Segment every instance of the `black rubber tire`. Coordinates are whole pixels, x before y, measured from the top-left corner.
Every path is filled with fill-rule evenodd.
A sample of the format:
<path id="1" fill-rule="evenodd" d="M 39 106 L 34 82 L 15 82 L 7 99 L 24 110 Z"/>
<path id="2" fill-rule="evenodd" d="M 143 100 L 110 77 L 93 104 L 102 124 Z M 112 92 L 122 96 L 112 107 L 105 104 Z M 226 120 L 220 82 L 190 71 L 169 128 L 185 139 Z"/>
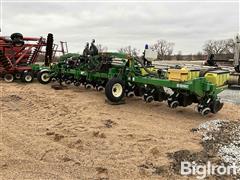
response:
<path id="1" fill-rule="evenodd" d="M 15 39 L 19 39 L 23 40 L 23 35 L 20 33 L 14 33 L 9 37 L 13 40 Z"/>
<path id="2" fill-rule="evenodd" d="M 20 39 L 15 39 L 12 41 L 13 45 L 13 46 L 18 47 L 20 47 L 24 45 L 24 41 Z"/>
<path id="3" fill-rule="evenodd" d="M 144 94 L 144 101 L 147 103 L 152 103 L 150 102 L 154 101 L 154 97 L 150 95 L 149 96 L 145 96 Z"/>
<path id="4" fill-rule="evenodd" d="M 120 102 L 124 96 L 125 92 L 124 80 L 123 82 L 121 79 L 115 78 L 113 78 L 109 80 L 106 85 L 105 90 L 105 94 L 108 100 L 112 102 Z M 113 94 L 113 91 L 116 91 L 112 88 L 115 88 L 116 85 L 118 85 L 120 89 L 119 90 L 119 95 L 117 95 L 117 96 Z"/>
<path id="5" fill-rule="evenodd" d="M 134 92 L 135 96 L 143 96 L 144 92 L 143 87 L 137 86 L 134 88 Z"/>
<path id="6" fill-rule="evenodd" d="M 34 77 L 34 76 L 32 72 L 27 72 L 23 73 L 23 74 L 21 78 L 23 82 L 27 83 L 31 83 L 33 81 Z"/>
<path id="7" fill-rule="evenodd" d="M 15 75 L 15 79 L 19 80 L 20 79 L 21 79 L 22 74 L 20 73 L 16 73 Z"/>
<path id="8" fill-rule="evenodd" d="M 203 111 L 200 112 L 202 116 L 204 116 L 208 115 L 211 111 L 211 109 L 207 107 L 201 110 Z"/>
<path id="9" fill-rule="evenodd" d="M 222 108 L 224 104 L 218 100 L 215 100 L 215 102 L 214 100 L 210 106 L 211 112 L 215 114 L 222 109 Z"/>
<path id="10" fill-rule="evenodd" d="M 84 85 L 85 89 L 91 89 L 93 86 L 89 83 L 88 83 Z"/>
<path id="11" fill-rule="evenodd" d="M 3 77 L 5 82 L 10 83 L 14 81 L 14 77 L 13 74 L 5 74 L 4 77 Z"/>
<path id="12" fill-rule="evenodd" d="M 38 72 L 37 76 L 37 80 L 42 84 L 47 84 L 51 82 L 51 78 L 50 76 L 48 80 L 46 80 L 44 79 L 44 75 L 45 77 L 48 73 L 49 76 L 49 72 L 47 71 L 42 71 Z"/>
<path id="13" fill-rule="evenodd" d="M 9 37 L 13 40 L 12 41 L 13 46 L 20 47 L 24 45 L 23 35 L 20 33 L 14 33 Z"/>
<path id="14" fill-rule="evenodd" d="M 177 101 L 172 101 L 169 106 L 170 106 L 170 108 L 174 109 L 178 107 L 179 106 L 179 102 Z"/>
<path id="15" fill-rule="evenodd" d="M 81 83 L 77 81 L 78 82 L 74 82 L 74 86 L 78 87 L 79 85 L 80 87 Z"/>

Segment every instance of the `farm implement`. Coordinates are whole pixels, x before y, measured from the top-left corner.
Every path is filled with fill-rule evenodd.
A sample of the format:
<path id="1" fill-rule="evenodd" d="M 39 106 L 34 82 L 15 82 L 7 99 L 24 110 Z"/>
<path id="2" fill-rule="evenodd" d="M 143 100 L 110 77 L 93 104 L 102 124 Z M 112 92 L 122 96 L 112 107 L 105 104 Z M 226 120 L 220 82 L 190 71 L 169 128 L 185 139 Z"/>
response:
<path id="1" fill-rule="evenodd" d="M 144 101 L 148 103 L 155 101 L 167 101 L 168 106 L 171 108 L 175 108 L 179 106 L 185 107 L 197 102 L 196 111 L 203 115 L 206 115 L 210 113 L 217 113 L 223 107 L 223 103 L 220 100 L 217 95 L 226 88 L 226 82 L 230 72 L 219 69 L 204 70 L 198 69 L 189 69 L 177 66 L 159 69 L 150 65 L 150 62 L 146 67 L 144 64 L 144 60 L 150 61 L 156 58 L 156 53 L 151 50 L 146 49 L 143 58 L 135 57 L 124 54 L 111 52 L 102 53 L 94 52 L 83 53 L 83 55 L 75 54 L 67 54 L 62 56 L 57 64 L 52 65 L 49 71 L 43 71 L 38 75 L 48 77 L 45 81 L 39 81 L 44 84 L 51 82 L 49 80 L 58 81 L 59 83 L 72 84 L 78 86 L 82 85 L 86 88 L 96 88 L 96 90 L 100 91 L 105 89 L 105 94 L 109 102 L 114 103 L 118 103 L 122 102 L 124 97 L 138 96 L 143 97 Z"/>
<path id="2" fill-rule="evenodd" d="M 6 82 L 11 82 L 15 79 L 20 79 L 24 82 L 29 83 L 33 81 L 34 77 L 36 77 L 39 71 L 47 69 L 54 57 L 57 52 L 65 53 L 64 48 L 64 42 L 61 42 L 62 49 L 58 51 L 58 45 L 53 43 L 53 35 L 49 33 L 47 39 L 41 37 L 37 38 L 33 37 L 23 37 L 23 35 L 19 33 L 13 33 L 10 37 L 4 36 L 0 36 L 0 73 L 1 77 L 3 77 Z M 41 53 L 44 57 L 44 65 L 36 64 L 37 59 Z M 45 47 L 45 51 L 43 51 L 43 47 Z"/>

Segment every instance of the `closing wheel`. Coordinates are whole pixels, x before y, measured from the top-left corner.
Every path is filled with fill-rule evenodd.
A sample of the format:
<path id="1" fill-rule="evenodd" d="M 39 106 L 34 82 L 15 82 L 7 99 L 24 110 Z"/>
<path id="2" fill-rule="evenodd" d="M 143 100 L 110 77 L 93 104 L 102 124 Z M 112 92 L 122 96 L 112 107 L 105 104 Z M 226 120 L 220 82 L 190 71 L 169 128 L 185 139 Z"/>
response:
<path id="1" fill-rule="evenodd" d="M 40 71 L 37 75 L 37 77 L 38 81 L 42 84 L 48 84 L 51 80 L 51 79 L 50 75 L 48 71 Z"/>
<path id="2" fill-rule="evenodd" d="M 13 74 L 5 74 L 4 77 L 4 81 L 9 83 L 12 82 L 13 82 L 14 78 Z"/>
<path id="3" fill-rule="evenodd" d="M 66 81 L 65 79 L 65 84 L 70 85 L 72 82 L 72 80 L 68 79 Z"/>
<path id="4" fill-rule="evenodd" d="M 80 82 L 76 81 L 78 82 L 74 82 L 74 86 L 78 86 L 76 87 L 80 86 Z"/>
<path id="5" fill-rule="evenodd" d="M 109 101 L 113 102 L 117 102 L 121 101 L 124 96 L 124 95 L 125 90 L 124 83 L 121 79 L 115 78 L 113 78 L 109 80 L 106 85 L 105 90 L 105 94 Z"/>
<path id="6" fill-rule="evenodd" d="M 20 78 L 21 80 L 21 73 L 16 73 L 15 76 L 15 78 L 19 80 Z"/>
<path id="7" fill-rule="evenodd" d="M 216 100 L 214 101 L 213 101 L 210 107 L 212 113 L 214 113 L 214 114 L 221 110 L 224 104 L 221 102 L 219 101 L 221 100 Z"/>
<path id="8" fill-rule="evenodd" d="M 98 91 L 103 91 L 104 89 L 104 87 L 100 85 L 101 86 L 97 86 L 96 89 Z"/>
<path id="9" fill-rule="evenodd" d="M 57 80 L 57 78 L 53 78 L 55 77 L 51 78 L 51 80 L 52 82 L 56 82 Z"/>
<path id="10" fill-rule="evenodd" d="M 88 83 L 87 84 L 86 83 L 84 87 L 87 89 L 91 89 L 92 87 L 92 85 Z"/>
<path id="11" fill-rule="evenodd" d="M 208 107 L 204 108 L 201 112 L 201 115 L 204 116 L 205 116 L 211 112 L 211 109 Z"/>
<path id="12" fill-rule="evenodd" d="M 30 72 L 25 72 L 27 73 L 23 73 L 22 80 L 23 82 L 30 83 L 32 82 L 34 78 L 32 73 Z"/>
<path id="13" fill-rule="evenodd" d="M 127 97 L 134 97 L 134 92 L 132 91 L 128 92 L 127 93 Z"/>
<path id="14" fill-rule="evenodd" d="M 149 95 L 144 95 L 143 97 L 145 102 L 150 103 L 154 100 L 153 96 Z"/>
<path id="15" fill-rule="evenodd" d="M 173 109 L 178 107 L 179 106 L 179 102 L 178 101 L 174 101 L 172 102 L 171 102 L 169 106 L 171 107 L 169 108 L 173 108 Z"/>

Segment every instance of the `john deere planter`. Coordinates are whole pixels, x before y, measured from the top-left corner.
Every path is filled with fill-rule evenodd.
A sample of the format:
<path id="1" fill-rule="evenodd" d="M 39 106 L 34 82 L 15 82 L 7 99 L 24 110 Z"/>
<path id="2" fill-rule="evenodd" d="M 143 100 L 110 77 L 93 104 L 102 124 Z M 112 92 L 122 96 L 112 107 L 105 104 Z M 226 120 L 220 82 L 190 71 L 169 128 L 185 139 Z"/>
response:
<path id="1" fill-rule="evenodd" d="M 229 72 L 220 70 L 203 71 L 199 69 L 189 69 L 182 67 L 175 67 L 163 69 L 158 69 L 152 66 L 144 66 L 144 60 L 150 61 L 155 58 L 156 54 L 150 50 L 145 50 L 145 57 L 141 58 L 134 57 L 119 53 L 100 53 L 93 55 L 77 55 L 75 54 L 62 56 L 59 63 L 51 66 L 50 74 L 42 72 L 38 75 L 44 77 L 42 83 L 48 83 L 50 79 L 57 81 L 60 83 L 71 84 L 78 86 L 82 85 L 86 88 L 94 88 L 99 91 L 105 89 L 105 95 L 110 102 L 117 103 L 121 102 L 125 96 L 141 96 L 148 103 L 155 101 L 167 101 L 168 106 L 171 108 L 177 108 L 179 105 L 185 107 L 195 103 L 197 104 L 196 109 L 200 114 L 205 115 L 212 113 L 216 113 L 223 107 L 223 103 L 220 100 L 217 95 L 226 88 L 225 84 L 229 76 Z M 171 92 L 167 94 L 166 89 L 171 90 Z"/>

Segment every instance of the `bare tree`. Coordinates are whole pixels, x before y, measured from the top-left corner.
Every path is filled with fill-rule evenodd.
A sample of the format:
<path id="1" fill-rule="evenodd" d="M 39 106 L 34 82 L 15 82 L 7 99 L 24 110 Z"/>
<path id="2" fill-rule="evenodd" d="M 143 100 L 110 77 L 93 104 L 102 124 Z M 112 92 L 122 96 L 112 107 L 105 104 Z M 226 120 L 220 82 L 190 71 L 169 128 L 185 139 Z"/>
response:
<path id="1" fill-rule="evenodd" d="M 158 56 L 158 58 L 162 60 L 168 58 L 173 52 L 174 43 L 170 42 L 168 42 L 165 40 L 158 40 L 156 43 L 151 46 L 151 49 L 156 50 L 158 53 L 159 58 Z"/>
<path id="2" fill-rule="evenodd" d="M 102 44 L 97 44 L 96 46 L 99 52 L 106 52 L 108 50 L 107 46 L 103 46 Z"/>
<path id="3" fill-rule="evenodd" d="M 225 52 L 227 54 L 233 54 L 234 52 L 235 44 L 234 39 L 229 39 L 225 40 L 226 42 L 226 46 L 225 49 L 226 47 Z"/>
<path id="4" fill-rule="evenodd" d="M 208 54 L 229 54 L 233 53 L 234 49 L 234 40 L 232 39 L 226 39 L 224 40 L 210 40 L 205 43 L 203 47 L 203 51 Z"/>
<path id="5" fill-rule="evenodd" d="M 141 50 L 139 50 L 135 48 L 132 48 L 129 44 L 128 46 L 118 49 L 118 52 L 123 53 L 129 54 L 129 55 L 133 56 L 137 56 L 140 51 Z"/>

